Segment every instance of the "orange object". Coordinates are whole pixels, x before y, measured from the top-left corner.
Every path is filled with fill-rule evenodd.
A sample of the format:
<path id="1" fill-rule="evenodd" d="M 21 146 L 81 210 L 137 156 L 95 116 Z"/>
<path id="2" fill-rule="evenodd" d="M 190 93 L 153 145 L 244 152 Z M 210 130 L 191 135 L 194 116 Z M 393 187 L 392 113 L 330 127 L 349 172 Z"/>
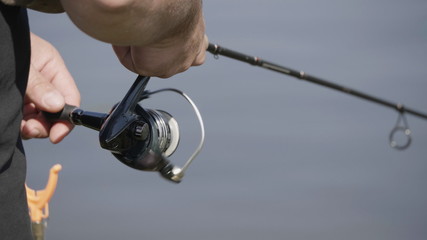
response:
<path id="1" fill-rule="evenodd" d="M 49 216 L 49 212 L 48 203 L 53 195 L 57 185 L 58 175 L 59 171 L 61 171 L 62 167 L 60 164 L 55 164 L 50 170 L 48 181 L 46 185 L 45 189 L 36 191 L 36 190 L 31 189 L 26 185 L 27 200 L 29 209 L 29 212 L 32 222 L 40 223 Z"/>

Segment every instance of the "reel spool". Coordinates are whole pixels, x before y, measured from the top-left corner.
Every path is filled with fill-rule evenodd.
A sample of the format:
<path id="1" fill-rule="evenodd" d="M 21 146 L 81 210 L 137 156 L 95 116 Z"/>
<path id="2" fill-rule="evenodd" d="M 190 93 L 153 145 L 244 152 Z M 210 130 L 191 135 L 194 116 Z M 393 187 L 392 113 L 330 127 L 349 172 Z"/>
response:
<path id="1" fill-rule="evenodd" d="M 179 90 L 170 88 L 162 89 L 152 92 L 144 91 L 149 79 L 149 77 L 138 76 L 134 83 L 124 98 L 113 108 L 109 114 L 85 111 L 74 106 L 66 105 L 60 113 L 43 113 L 49 119 L 69 121 L 75 125 L 81 125 L 99 131 L 99 139 L 101 147 L 111 152 L 119 161 L 132 168 L 145 171 L 157 171 L 165 178 L 177 183 L 181 181 L 185 172 L 194 159 L 200 152 L 204 144 L 204 126 L 202 118 L 197 107 L 191 99 L 184 93 Z M 178 123 L 171 114 L 163 110 L 145 109 L 138 103 L 154 94 L 166 91 L 175 92 L 183 97 L 191 104 L 200 124 L 201 132 L 201 139 L 199 145 L 191 156 L 185 163 L 183 167 L 177 167 L 168 159 L 175 151 L 179 145 L 180 135 Z"/>
<path id="2" fill-rule="evenodd" d="M 180 138 L 179 137 L 179 128 L 178 123 L 173 117 L 173 116 L 166 112 L 161 110 L 157 110 L 147 109 L 147 113 L 153 118 L 158 132 L 158 139 L 160 152 L 161 152 L 167 157 L 171 156 L 175 151 L 178 147 Z M 137 136 L 141 136 L 139 132 L 144 130 L 144 128 L 135 129 Z"/>

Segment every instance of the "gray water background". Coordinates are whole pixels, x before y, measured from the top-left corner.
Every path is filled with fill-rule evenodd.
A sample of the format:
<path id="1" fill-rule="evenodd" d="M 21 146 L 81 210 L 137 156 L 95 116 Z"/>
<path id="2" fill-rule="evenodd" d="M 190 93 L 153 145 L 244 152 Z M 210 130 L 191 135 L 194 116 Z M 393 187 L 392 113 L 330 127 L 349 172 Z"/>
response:
<path id="1" fill-rule="evenodd" d="M 27 184 L 34 189 L 44 188 L 50 167 L 57 163 L 62 164 L 57 191 L 51 201 L 46 239 L 163 239 L 231 239 L 235 240 L 280 239 L 328 240 L 333 239 L 412 239 L 427 239 L 427 121 L 407 115 L 413 134 L 413 144 L 407 151 L 396 151 L 388 146 L 388 135 L 398 117 L 397 112 L 341 93 L 222 57 L 216 60 L 210 54 L 205 64 L 169 79 L 152 79 L 148 86 L 151 90 L 175 86 L 190 95 L 200 108 L 206 124 L 206 145 L 180 185 L 167 182 L 154 173 L 140 172 L 126 167 L 99 146 L 97 132 L 78 126 L 65 141 L 54 146 L 46 140 L 32 140 L 24 142 L 28 158 Z M 217 0 L 203 2 L 210 41 L 339 83 L 427 112 L 427 2 L 420 0 L 287 0 L 254 1 Z M 29 11 L 32 31 L 54 44 L 61 53 L 82 93 L 82 109 L 105 112 L 124 96 L 136 76 L 123 68 L 116 59 L 109 45 L 92 39 L 79 31 L 64 14 L 52 15 Z M 194 117 L 185 101 L 173 95 L 164 94 L 147 101 L 146 106 L 165 110 L 176 116 L 183 131 L 181 145 L 173 160 L 180 164 L 191 154 L 200 136 Z"/>

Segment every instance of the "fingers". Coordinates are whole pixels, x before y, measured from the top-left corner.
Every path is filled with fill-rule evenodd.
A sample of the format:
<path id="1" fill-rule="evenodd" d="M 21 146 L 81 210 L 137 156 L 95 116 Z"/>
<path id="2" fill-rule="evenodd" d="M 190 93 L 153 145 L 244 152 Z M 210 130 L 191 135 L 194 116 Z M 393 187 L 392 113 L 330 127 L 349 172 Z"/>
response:
<path id="1" fill-rule="evenodd" d="M 113 49 L 121 63 L 129 70 L 141 75 L 154 77 L 167 78 L 185 71 L 192 66 L 197 66 L 202 65 L 205 61 L 207 48 L 209 43 L 208 38 L 204 33 L 202 35 L 190 43 L 181 42 L 182 44 L 173 43 L 171 46 L 157 45 L 153 47 L 125 46 L 113 46 Z"/>
<path id="2" fill-rule="evenodd" d="M 131 54 L 131 47 L 129 46 L 120 46 L 112 45 L 114 51 L 121 64 L 129 70 L 138 74 L 140 74 L 146 76 L 154 76 L 152 75 L 145 74 L 141 72 L 137 72 L 133 63 L 132 57 Z"/>
<path id="3" fill-rule="evenodd" d="M 200 48 L 199 52 L 194 61 L 192 65 L 193 66 L 198 66 L 202 65 L 205 61 L 207 48 L 208 48 L 209 43 L 207 35 L 204 35 L 204 38 L 203 43 Z"/>
<path id="4" fill-rule="evenodd" d="M 134 46 L 129 46 L 125 47 L 119 46 L 112 46 L 119 60 L 125 67 L 131 71 L 144 76 L 149 76 L 163 78 L 168 78 L 174 75 L 185 71 L 192 66 L 198 66 L 204 63 L 206 54 L 206 50 L 208 46 L 207 37 L 204 37 L 204 40 L 194 53 L 184 52 L 175 47 L 167 49 L 163 48 L 140 47 Z"/>
<path id="5" fill-rule="evenodd" d="M 79 106 L 80 104 L 80 93 L 60 54 L 50 43 L 31 33 L 31 64 L 30 73 L 27 90 L 27 94 L 28 96 L 28 91 L 41 82 L 42 87 L 52 87 L 63 97 L 65 102 L 72 105 Z M 40 96 L 34 96 L 31 100 L 38 101 L 35 99 L 40 99 Z M 57 109 L 53 109 L 50 111 L 57 111 Z M 41 110 L 49 111 L 49 109 L 43 109 Z M 43 107 L 40 103 L 38 106 Z"/>
<path id="6" fill-rule="evenodd" d="M 42 113 L 38 110 L 34 104 L 31 103 L 24 106 L 24 117 L 21 123 L 21 137 L 24 139 L 41 138 L 45 138 L 49 137 L 51 142 L 56 144 L 63 140 L 65 136 L 67 136 L 74 126 L 72 124 L 63 122 L 57 122 L 53 124 L 47 121 L 46 120 Z"/>
<path id="7" fill-rule="evenodd" d="M 30 103 L 24 105 L 23 112 L 24 117 L 21 124 L 21 136 L 23 139 L 40 138 L 44 138 L 48 137 L 50 126 L 43 118 L 40 112 L 36 107 L 34 104 Z"/>
<path id="8" fill-rule="evenodd" d="M 55 144 L 60 142 L 71 132 L 74 127 L 74 125 L 70 123 L 66 122 L 56 122 L 51 128 L 49 134 L 49 138 L 51 142 Z"/>
<path id="9" fill-rule="evenodd" d="M 65 102 L 78 106 L 80 103 L 80 95 L 75 85 L 73 80 L 65 66 L 47 66 L 43 70 L 39 71 L 33 66 L 30 67 L 30 71 L 24 108 L 24 117 L 21 126 L 21 134 L 23 139 L 40 138 L 44 138 L 49 137 L 52 143 L 57 143 L 70 133 L 74 126 L 70 123 L 64 122 L 59 122 L 52 124 L 45 119 L 41 111 L 54 112 L 59 112 L 64 106 Z M 53 69 L 60 72 L 53 74 L 49 72 Z M 50 75 L 54 76 L 52 80 L 45 77 Z"/>
<path id="10" fill-rule="evenodd" d="M 72 126 L 64 128 L 64 126 L 58 127 L 49 123 L 42 115 L 41 111 L 54 112 L 60 111 L 64 106 L 65 100 L 62 94 L 57 90 L 53 84 L 46 80 L 44 76 L 37 71 L 34 67 L 30 67 L 30 71 L 25 103 L 23 111 L 23 120 L 21 124 L 21 135 L 23 139 L 40 138 L 50 137 L 51 142 L 56 143 L 63 139 L 71 130 Z"/>
<path id="11" fill-rule="evenodd" d="M 34 103 L 39 110 L 51 112 L 57 112 L 61 110 L 64 106 L 65 100 L 61 93 L 48 81 L 46 80 L 44 76 L 39 73 L 34 67 L 30 67 L 29 79 L 27 88 L 26 97 L 26 101 Z"/>
<path id="12" fill-rule="evenodd" d="M 60 122 L 52 124 L 45 119 L 40 111 L 53 112 L 59 112 L 63 108 L 65 103 L 77 106 L 80 106 L 80 94 L 74 81 L 58 51 L 50 43 L 31 33 L 31 60 L 30 71 L 24 106 L 24 117 L 21 126 L 21 134 L 24 139 L 35 138 L 42 138 L 49 137 L 52 143 L 59 143 L 74 127 L 71 123 Z"/>

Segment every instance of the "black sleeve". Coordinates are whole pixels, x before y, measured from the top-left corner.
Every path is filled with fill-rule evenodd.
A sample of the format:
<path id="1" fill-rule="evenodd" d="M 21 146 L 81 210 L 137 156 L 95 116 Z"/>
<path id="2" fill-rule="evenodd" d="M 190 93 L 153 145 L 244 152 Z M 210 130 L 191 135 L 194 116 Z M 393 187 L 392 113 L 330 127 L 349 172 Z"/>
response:
<path id="1" fill-rule="evenodd" d="M 20 136 L 20 127 L 22 116 L 23 97 L 24 97 L 28 77 L 30 58 L 30 41 L 28 23 L 26 10 L 22 8 L 7 6 L 0 2 L 0 239 L 20 239 L 31 240 L 31 235 L 30 222 L 27 204 L 25 187 L 26 167 L 26 162 Z"/>

